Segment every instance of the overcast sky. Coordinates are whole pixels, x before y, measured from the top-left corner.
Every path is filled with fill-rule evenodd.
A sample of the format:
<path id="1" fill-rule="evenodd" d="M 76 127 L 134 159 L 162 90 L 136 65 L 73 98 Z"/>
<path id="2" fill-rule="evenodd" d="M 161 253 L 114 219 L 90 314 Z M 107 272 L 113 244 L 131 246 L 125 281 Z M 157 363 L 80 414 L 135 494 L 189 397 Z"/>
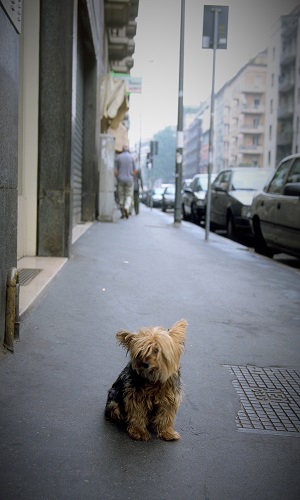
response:
<path id="1" fill-rule="evenodd" d="M 130 147 L 133 148 L 141 135 L 143 139 L 150 139 L 157 132 L 170 125 L 177 125 L 178 103 L 179 57 L 180 24 L 181 14 L 181 0 L 139 0 L 139 12 L 137 20 L 137 34 L 135 38 L 134 66 L 131 71 L 132 76 L 142 77 L 142 94 L 130 94 Z M 260 51 L 265 49 L 268 45 L 274 25 L 280 16 L 289 14 L 296 5 L 300 4 L 300 0 L 228 0 L 223 3 L 211 1 L 207 4 L 197 0 L 185 0 L 184 75 L 184 105 L 198 105 L 210 96 L 212 85 L 212 69 L 213 51 L 209 49 L 202 49 L 203 13 L 204 5 L 229 5 L 228 36 L 227 50 L 217 50 L 216 57 L 215 91 L 219 90 L 225 82 L 234 76 L 238 70 Z"/>

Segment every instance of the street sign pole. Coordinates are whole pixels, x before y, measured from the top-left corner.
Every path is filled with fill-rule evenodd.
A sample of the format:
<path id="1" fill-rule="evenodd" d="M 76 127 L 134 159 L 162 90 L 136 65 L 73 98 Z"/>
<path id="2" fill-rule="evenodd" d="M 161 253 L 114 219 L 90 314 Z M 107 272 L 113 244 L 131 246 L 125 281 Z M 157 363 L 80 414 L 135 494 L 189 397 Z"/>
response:
<path id="1" fill-rule="evenodd" d="M 181 16 L 180 39 L 180 49 L 179 72 L 179 80 L 178 103 L 178 113 L 177 134 L 176 157 L 175 189 L 175 199 L 174 222 L 178 222 L 181 223 L 182 214 L 181 213 L 181 200 L 182 178 L 182 167 L 183 145 L 183 84 L 184 62 L 184 34 L 185 12 L 185 0 L 181 0 Z"/>
<path id="2" fill-rule="evenodd" d="M 216 53 L 217 47 L 218 25 L 218 15 L 219 11 L 218 7 L 211 7 L 214 14 L 213 46 L 213 65 L 212 80 L 211 101 L 210 120 L 209 143 L 209 152 L 208 175 L 208 180 L 207 201 L 206 206 L 205 229 L 205 240 L 209 240 L 210 220 L 211 196 L 211 178 L 213 162 L 213 151 L 214 115 L 215 81 L 215 71 Z"/>
<path id="3" fill-rule="evenodd" d="M 228 6 L 220 6 L 208 5 L 204 7 L 203 34 L 203 48 L 213 48 L 213 62 L 212 83 L 211 100 L 210 119 L 209 142 L 208 176 L 208 184 L 206 208 L 205 227 L 205 240 L 208 240 L 209 236 L 210 222 L 211 198 L 211 176 L 213 168 L 213 150 L 214 128 L 214 113 L 215 91 L 215 76 L 216 54 L 216 49 L 227 49 L 228 13 Z"/>

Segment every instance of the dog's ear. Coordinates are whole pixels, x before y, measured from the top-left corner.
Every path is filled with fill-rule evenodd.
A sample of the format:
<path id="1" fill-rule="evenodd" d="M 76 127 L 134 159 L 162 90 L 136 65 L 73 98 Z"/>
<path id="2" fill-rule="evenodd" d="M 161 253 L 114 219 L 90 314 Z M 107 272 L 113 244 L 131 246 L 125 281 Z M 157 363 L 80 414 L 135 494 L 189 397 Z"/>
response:
<path id="1" fill-rule="evenodd" d="M 186 329 L 188 325 L 187 321 L 185 319 L 181 319 L 181 320 L 175 323 L 169 330 L 169 334 L 173 339 L 175 341 L 183 345 L 185 340 L 186 333 Z"/>
<path id="2" fill-rule="evenodd" d="M 128 350 L 129 350 L 130 346 L 130 344 L 134 335 L 134 333 L 124 330 L 119 330 L 121 331 L 117 332 L 116 337 L 119 344 L 123 346 Z"/>

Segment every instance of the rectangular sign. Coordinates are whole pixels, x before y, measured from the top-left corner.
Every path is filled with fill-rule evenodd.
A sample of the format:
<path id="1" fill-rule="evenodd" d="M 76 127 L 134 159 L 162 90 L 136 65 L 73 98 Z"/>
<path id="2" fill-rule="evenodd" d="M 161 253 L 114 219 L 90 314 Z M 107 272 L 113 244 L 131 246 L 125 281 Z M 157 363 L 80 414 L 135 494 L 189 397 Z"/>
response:
<path id="1" fill-rule="evenodd" d="M 227 49 L 228 16 L 229 6 L 204 5 L 203 29 L 202 48 L 207 49 Z M 215 17 L 217 14 L 217 45 L 218 46 L 214 47 L 214 29 Z"/>
<path id="2" fill-rule="evenodd" d="M 128 93 L 141 93 L 142 91 L 142 78 L 140 77 L 134 77 L 128 74 L 110 72 L 113 77 L 113 78 L 120 79 L 124 80 L 126 82 L 127 90 Z"/>
<path id="3" fill-rule="evenodd" d="M 141 93 L 142 91 L 142 78 L 140 77 L 131 77 L 126 80 L 128 92 L 133 93 Z"/>

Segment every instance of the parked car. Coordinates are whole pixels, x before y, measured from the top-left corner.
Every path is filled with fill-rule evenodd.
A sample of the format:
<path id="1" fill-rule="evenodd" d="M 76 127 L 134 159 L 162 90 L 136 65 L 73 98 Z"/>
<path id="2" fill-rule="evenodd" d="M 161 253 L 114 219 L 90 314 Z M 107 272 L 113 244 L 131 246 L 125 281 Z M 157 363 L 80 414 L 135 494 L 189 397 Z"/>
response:
<path id="1" fill-rule="evenodd" d="M 222 170 L 211 185 L 211 204 L 210 219 L 211 229 L 220 228 L 226 228 L 228 236 L 233 237 L 236 232 L 251 232 L 250 222 L 248 216 L 253 198 L 257 191 L 263 187 L 272 173 L 272 169 L 255 167 L 236 167 Z"/>
<path id="2" fill-rule="evenodd" d="M 187 178 L 188 179 L 184 179 L 182 183 L 182 190 L 183 190 L 188 187 L 189 187 L 193 179 Z"/>
<path id="3" fill-rule="evenodd" d="M 272 256 L 273 254 L 282 252 L 290 254 L 300 258 L 300 154 L 285 157 L 279 164 L 273 176 L 261 192 L 257 193 L 253 200 L 249 216 L 255 239 L 255 246 L 256 250 L 263 254 Z"/>
<path id="4" fill-rule="evenodd" d="M 205 196 L 207 191 L 208 183 L 208 174 L 196 174 L 193 178 L 189 186 L 184 187 L 182 195 L 182 216 L 184 220 L 190 220 L 198 224 L 203 220 L 204 216 Z M 212 173 L 211 177 L 211 181 L 215 180 L 216 175 Z"/>
<path id="5" fill-rule="evenodd" d="M 173 185 L 168 185 L 164 190 L 162 196 L 162 210 L 164 213 L 168 209 L 174 209 L 175 205 L 175 185 L 171 184 Z"/>
<path id="6" fill-rule="evenodd" d="M 145 204 L 150 207 L 150 206 L 158 208 L 159 207 L 161 207 L 162 201 L 162 194 L 164 190 L 164 188 L 153 188 L 155 189 L 149 190 L 147 191 Z"/>
<path id="7" fill-rule="evenodd" d="M 144 185 L 143 188 L 142 192 L 141 190 L 139 195 L 140 201 L 141 203 L 146 204 L 147 200 L 148 190 L 147 186 Z"/>

